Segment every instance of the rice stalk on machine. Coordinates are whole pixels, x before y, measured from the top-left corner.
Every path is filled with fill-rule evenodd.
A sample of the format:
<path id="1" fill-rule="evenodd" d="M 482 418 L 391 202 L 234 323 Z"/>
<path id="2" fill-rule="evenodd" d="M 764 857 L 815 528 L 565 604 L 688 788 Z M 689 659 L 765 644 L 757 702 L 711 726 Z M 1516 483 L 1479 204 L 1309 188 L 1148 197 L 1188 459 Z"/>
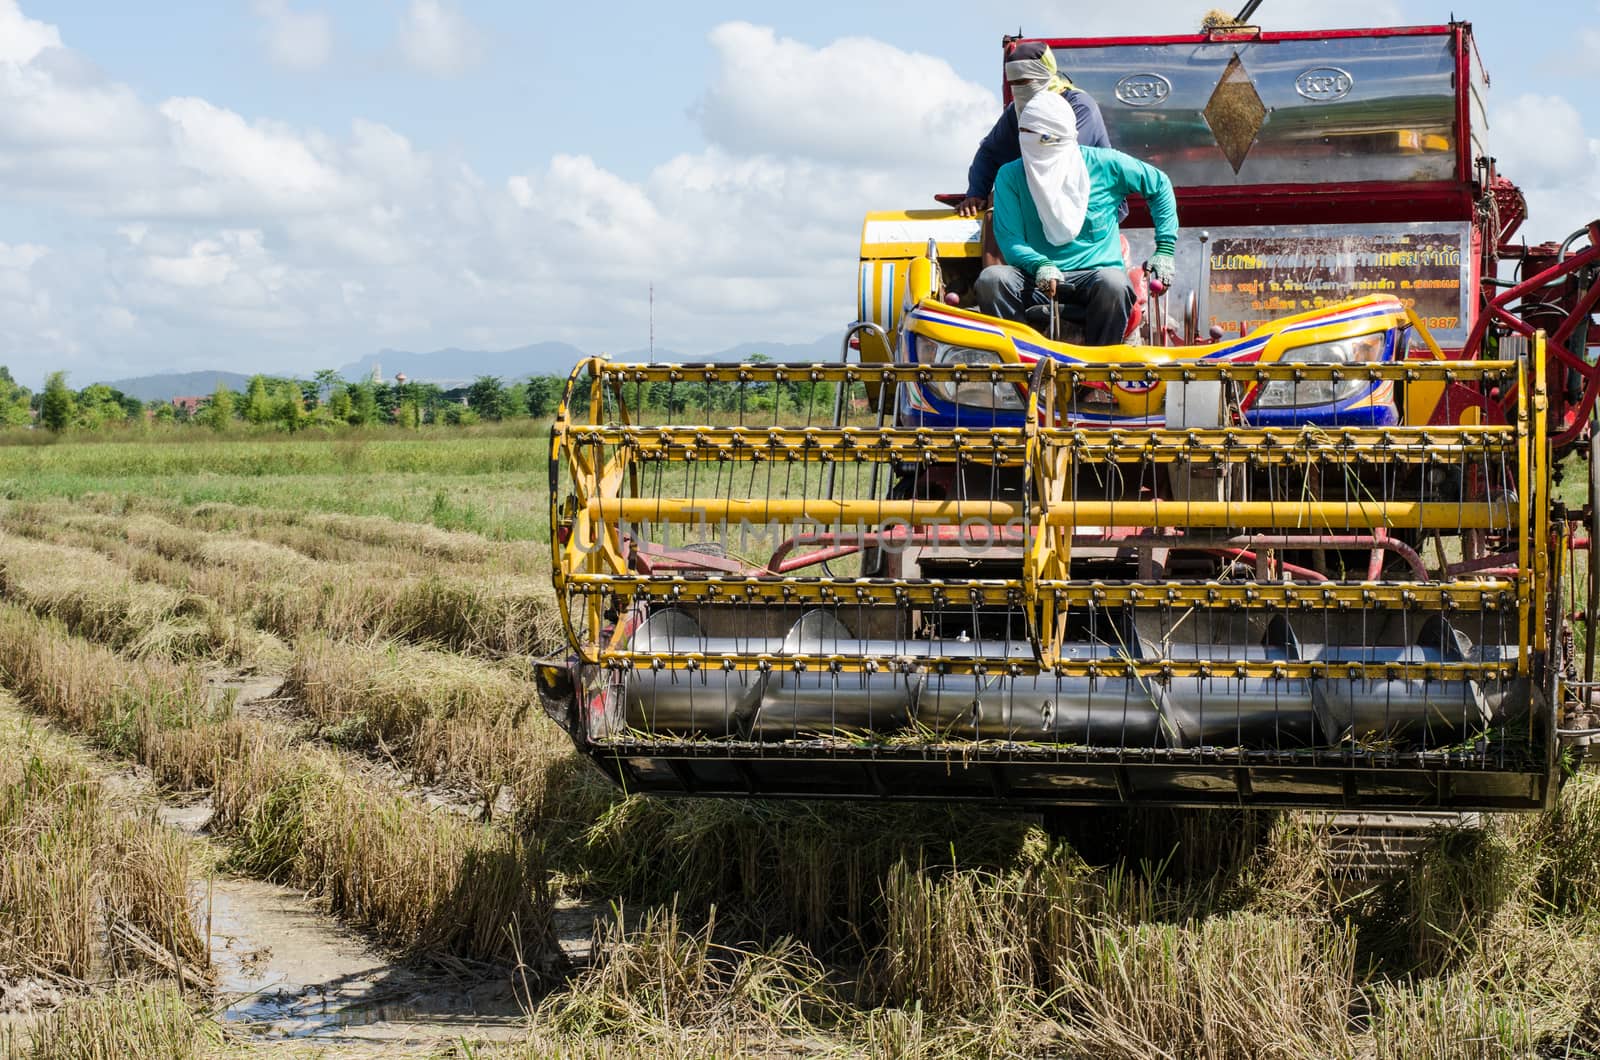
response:
<path id="1" fill-rule="evenodd" d="M 833 364 L 628 364 L 590 358 L 572 372 L 553 432 L 551 478 L 556 590 L 572 654 L 539 667 L 547 707 L 588 755 L 628 790 L 707 796 L 970 800 L 1033 808 L 1092 803 L 1511 810 L 1547 807 L 1592 728 L 1594 582 L 1578 589 L 1596 509 L 1559 500 L 1560 462 L 1588 439 L 1600 374 L 1587 355 L 1600 288 L 1600 228 L 1591 224 L 1560 245 L 1514 245 L 1525 202 L 1478 144 L 1486 84 L 1467 23 L 1425 27 L 1276 35 L 1238 26 L 1185 37 L 1049 40 L 1061 68 L 1100 101 L 1113 142 L 1172 176 L 1184 226 L 1174 290 L 1153 293 L 1134 269 L 1140 316 L 1125 345 L 1091 348 L 1071 343 L 1071 321 L 1008 322 L 977 312 L 970 292 L 986 255 L 984 223 L 941 208 L 869 215 L 863 229 L 857 311 Z M 1125 228 L 1130 263 L 1150 251 L 1148 219 L 1136 204 Z"/>

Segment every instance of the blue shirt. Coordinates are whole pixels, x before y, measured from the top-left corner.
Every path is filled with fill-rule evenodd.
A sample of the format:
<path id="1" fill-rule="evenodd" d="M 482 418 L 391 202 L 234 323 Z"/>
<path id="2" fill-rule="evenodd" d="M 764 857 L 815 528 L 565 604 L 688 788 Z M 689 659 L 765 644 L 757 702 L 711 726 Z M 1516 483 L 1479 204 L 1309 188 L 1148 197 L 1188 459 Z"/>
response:
<path id="1" fill-rule="evenodd" d="M 967 196 L 980 199 L 988 196 L 993 188 L 997 171 L 1004 165 L 1021 158 L 1017 109 L 1014 103 L 1006 106 L 1001 116 L 980 144 L 969 168 Z M 1077 119 L 1079 144 L 1083 146 L 1111 148 L 1103 118 L 1097 103 L 1091 95 L 1078 89 L 1069 89 L 1061 94 L 1073 107 Z"/>
<path id="2" fill-rule="evenodd" d="M 1169 178 L 1159 169 L 1114 149 L 1080 146 L 1090 179 L 1091 190 L 1084 221 L 1075 242 L 1064 246 L 1051 244 L 1046 237 L 1020 160 L 1003 165 L 996 177 L 994 187 L 993 229 L 997 245 L 1006 262 L 1033 277 L 1041 265 L 1052 264 L 1063 272 L 1123 266 L 1117 214 L 1130 192 L 1143 195 L 1151 214 L 1157 241 L 1175 239 L 1179 228 L 1176 201 Z"/>

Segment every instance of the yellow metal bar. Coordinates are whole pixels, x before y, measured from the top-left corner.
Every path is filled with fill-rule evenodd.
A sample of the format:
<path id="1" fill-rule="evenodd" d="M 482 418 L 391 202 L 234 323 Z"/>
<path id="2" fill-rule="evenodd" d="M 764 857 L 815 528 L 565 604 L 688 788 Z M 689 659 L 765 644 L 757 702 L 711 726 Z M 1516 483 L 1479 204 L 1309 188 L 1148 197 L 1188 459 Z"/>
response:
<path id="1" fill-rule="evenodd" d="M 1174 500 L 1138 501 L 1067 501 L 1051 504 L 1042 521 L 1049 526 L 1192 527 L 1256 527 L 1311 530 L 1391 528 L 1510 529 L 1518 508 L 1507 501 L 1464 503 L 1401 501 L 1253 501 L 1225 502 Z M 680 498 L 603 498 L 589 500 L 590 516 L 606 524 L 620 521 L 693 524 L 801 522 L 833 526 L 897 524 L 915 526 L 956 525 L 974 519 L 1000 526 L 1027 518 L 1025 504 L 992 500 L 953 501 L 797 498 L 783 499 Z"/>
<path id="2" fill-rule="evenodd" d="M 1030 659 L 1012 658 L 997 659 L 945 656 L 867 659 L 857 655 L 786 653 L 730 654 L 679 651 L 660 653 L 619 651 L 600 652 L 602 664 L 628 669 L 677 671 L 724 670 L 743 672 L 764 670 L 841 674 L 915 672 L 1025 677 L 1041 674 L 1072 677 L 1121 677 L 1159 681 L 1172 678 L 1238 678 L 1393 680 L 1494 680 L 1512 677 L 1516 669 L 1508 663 L 1466 663 L 1336 662 L 1249 660 L 1141 660 L 1111 658 L 1096 660 L 1060 660 L 1048 667 Z"/>
<path id="3" fill-rule="evenodd" d="M 1100 382 L 1131 383 L 1219 380 L 1247 383 L 1283 379 L 1296 381 L 1365 379 L 1379 381 L 1515 379 L 1516 361 L 1418 361 L 1361 364 L 1197 361 L 1156 364 L 1118 365 L 1051 362 L 1060 383 Z M 890 383 L 965 381 L 989 381 L 1028 384 L 1034 367 L 1018 364 L 967 366 L 904 364 L 845 365 L 837 362 L 824 364 L 648 364 L 603 362 L 598 369 L 608 382 L 727 383 L 756 383 L 800 381 Z"/>
<path id="4" fill-rule="evenodd" d="M 1529 460 L 1523 459 L 1517 462 L 1517 526 L 1520 531 L 1517 536 L 1518 568 L 1520 572 L 1529 572 L 1530 497 Z M 1527 676 L 1531 671 L 1530 646 L 1530 592 L 1526 582 L 1519 581 L 1519 652 L 1517 658 L 1517 671 L 1520 676 Z M 1530 381 L 1525 370 L 1520 370 L 1517 391 L 1517 428 L 1524 445 L 1531 447 L 1529 397 Z M 1542 548 L 1546 546 L 1542 541 L 1538 547 Z"/>
<path id="5" fill-rule="evenodd" d="M 576 440 L 644 447 L 744 447 L 748 448 L 840 446 L 886 448 L 890 447 L 959 445 L 989 448 L 1024 446 L 1025 433 L 1020 427 L 966 428 L 742 426 L 684 425 L 592 426 L 568 426 L 563 429 Z"/>
<path id="6" fill-rule="evenodd" d="M 1552 588 L 1550 580 L 1549 556 L 1554 547 L 1549 530 L 1552 500 L 1549 467 L 1548 406 L 1546 366 L 1547 340 L 1544 330 L 1539 330 L 1534 337 L 1531 404 L 1532 408 L 1531 434 L 1529 439 L 1534 521 L 1531 548 L 1533 563 L 1532 600 L 1542 606 Z M 1547 650 L 1548 625 L 1542 612 L 1534 616 L 1534 648 L 1542 652 Z"/>
<path id="7" fill-rule="evenodd" d="M 1429 424 L 1447 387 L 1443 379 L 1412 380 L 1405 389 L 1403 404 L 1407 424 Z M 1445 360 L 1444 353 L 1420 317 L 1411 308 L 1407 308 L 1406 313 L 1415 335 L 1421 339 L 1432 359 L 1438 361 Z M 1418 356 L 1414 347 L 1410 356 Z"/>
<path id="8" fill-rule="evenodd" d="M 1080 446 L 1130 445 L 1141 439 L 1144 444 L 1160 447 L 1236 445 L 1330 449 L 1347 447 L 1486 446 L 1491 444 L 1510 445 L 1515 439 L 1515 429 L 1508 425 L 1401 427 L 1389 428 L 1323 427 L 1256 428 L 1248 427 L 1192 428 L 1040 428 L 1039 435 L 1050 442 Z"/>
<path id="9" fill-rule="evenodd" d="M 1174 429 L 1041 429 L 1036 433 L 1044 444 L 1069 448 L 1077 459 L 1157 462 L 1199 461 L 1221 463 L 1451 463 L 1465 457 L 1509 453 L 1515 441 L 1515 429 L 1507 424 L 1477 427 L 1434 427 L 1418 429 L 1333 429 L 1266 428 Z M 1025 458 L 1027 436 L 1021 428 L 968 429 L 651 426 L 607 426 L 562 426 L 558 431 L 574 443 L 626 447 L 644 460 L 703 461 L 888 462 L 931 454 L 947 458 L 961 454 L 993 464 L 1016 465 Z"/>
<path id="10" fill-rule="evenodd" d="M 1037 590 L 1062 605 L 1115 607 L 1236 608 L 1242 605 L 1265 610 L 1314 608 L 1452 611 L 1511 611 L 1517 604 L 1515 581 L 1505 579 L 1441 582 L 1284 583 L 1163 582 L 1129 583 L 1040 581 Z M 568 579 L 573 592 L 609 593 L 664 603 L 735 605 L 744 603 L 848 606 L 857 605 L 941 608 L 1022 606 L 1026 598 L 1021 580 L 892 581 L 884 579 L 810 579 L 802 577 L 731 576 L 609 575 L 578 573 Z"/>

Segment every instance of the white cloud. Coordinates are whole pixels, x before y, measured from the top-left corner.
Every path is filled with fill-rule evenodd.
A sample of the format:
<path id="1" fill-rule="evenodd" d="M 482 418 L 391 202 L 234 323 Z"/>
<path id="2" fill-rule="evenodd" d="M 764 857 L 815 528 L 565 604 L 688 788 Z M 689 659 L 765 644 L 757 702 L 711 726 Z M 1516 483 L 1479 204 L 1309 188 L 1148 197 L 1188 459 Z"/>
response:
<path id="1" fill-rule="evenodd" d="M 0 358 L 8 359 L 15 374 L 27 385 L 38 382 L 49 369 L 49 360 L 71 352 L 72 345 L 61 332 L 58 313 L 46 276 L 50 248 L 35 244 L 0 244 L 0 317 L 5 323 L 0 329 Z"/>
<path id="2" fill-rule="evenodd" d="M 789 154 L 860 164 L 944 163 L 969 150 L 994 122 L 1000 103 L 994 92 L 960 78 L 947 62 L 865 38 L 844 38 L 817 49 L 776 35 L 771 29 L 734 21 L 714 28 L 710 38 L 718 60 L 718 75 L 697 109 L 703 129 L 712 142 L 735 152 Z"/>
<path id="3" fill-rule="evenodd" d="M 49 249 L 35 244 L 24 244 L 8 245 L 0 242 L 0 269 L 26 271 L 47 254 Z"/>
<path id="4" fill-rule="evenodd" d="M 199 288 L 218 286 L 239 268 L 220 242 L 208 239 L 195 242 L 184 255 L 179 257 L 153 256 L 146 259 L 145 268 L 154 279 L 180 287 Z"/>
<path id="5" fill-rule="evenodd" d="M 305 71 L 318 69 L 326 65 L 332 55 L 333 37 L 331 19 L 325 12 L 293 10 L 286 0 L 254 0 L 252 8 L 262 23 L 262 38 L 269 57 L 276 65 L 293 70 Z"/>
<path id="6" fill-rule="evenodd" d="M 411 0 L 401 19 L 396 41 L 400 56 L 415 70 L 436 77 L 457 76 L 474 66 L 483 52 L 483 38 L 470 21 L 445 0 Z"/>
<path id="7" fill-rule="evenodd" d="M 1496 105 L 1490 113 L 1489 131 L 1494 149 L 1511 176 L 1526 188 L 1558 187 L 1582 180 L 1592 169 L 1591 144 L 1585 132 L 1581 115 L 1568 101 L 1559 97 L 1523 94 L 1503 104 Z"/>
<path id="8" fill-rule="evenodd" d="M 266 123 L 248 124 L 240 115 L 195 98 L 173 98 L 158 108 L 170 124 L 169 131 L 176 161 L 203 181 L 204 194 L 188 201 L 191 208 L 225 209 L 242 203 L 254 207 L 266 206 L 289 210 L 325 209 L 341 192 L 341 177 L 319 158 L 307 142 L 287 128 Z"/>
<path id="9" fill-rule="evenodd" d="M 43 50 L 62 45 L 57 28 L 31 19 L 23 15 L 16 0 L 0 0 L 0 63 L 22 64 L 30 62 Z"/>
<path id="10" fill-rule="evenodd" d="M 1495 105 L 1489 113 L 1489 144 L 1501 173 L 1523 188 L 1529 204 L 1529 219 L 1521 234 L 1534 241 L 1561 239 L 1600 213 L 1600 141 L 1585 129 L 1581 114 L 1564 98 L 1529 93 Z"/>
<path id="11" fill-rule="evenodd" d="M 125 147 L 147 139 L 154 126 L 153 116 L 128 87 L 108 82 L 78 55 L 59 49 L 36 51 L 30 60 L 0 60 L 0 134 L 0 167 L 8 162 L 8 147 L 27 152 L 30 169 L 43 162 L 71 160 L 73 150 Z M 4 41 L 4 28 L 0 26 L 0 41 Z"/>

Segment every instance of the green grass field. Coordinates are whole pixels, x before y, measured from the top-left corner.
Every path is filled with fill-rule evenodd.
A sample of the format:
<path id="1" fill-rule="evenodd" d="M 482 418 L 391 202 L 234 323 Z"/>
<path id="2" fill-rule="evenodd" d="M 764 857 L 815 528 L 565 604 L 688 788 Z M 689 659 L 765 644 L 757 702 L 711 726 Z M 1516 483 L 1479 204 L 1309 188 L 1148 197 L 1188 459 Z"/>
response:
<path id="1" fill-rule="evenodd" d="M 0 985 L 55 972 L 60 1004 L 24 1022 L 5 1047 L 13 1056 L 341 1056 L 344 1046 L 258 1037 L 219 1025 L 194 933 L 199 865 L 286 884 L 403 964 L 516 982 L 532 1019 L 511 1041 L 475 1042 L 469 1019 L 407 1049 L 418 1056 L 1387 1057 L 1593 1056 L 1600 1051 L 1600 783 L 1587 774 L 1567 784 L 1559 810 L 1433 835 L 1405 873 L 1362 890 L 1340 882 L 1328 827 L 1307 814 L 1138 812 L 1120 821 L 1145 841 L 1094 861 L 1023 816 L 931 807 L 660 801 L 616 792 L 539 712 L 528 657 L 561 648 L 549 578 L 545 426 L 514 431 L 267 440 L 199 439 L 0 445 L 0 680 L 12 718 L 0 736 L 0 923 L 13 925 L 0 940 Z M 163 793 L 209 800 L 208 854 L 124 808 L 104 786 L 125 762 L 139 762 Z M 592 963 L 575 968 L 556 949 L 558 910 L 574 904 L 605 916 Z M 109 904 L 97 864 L 138 882 Z M 250 682 L 277 690 L 256 702 L 234 694 Z"/>
<path id="2" fill-rule="evenodd" d="M 196 441 L 191 431 L 184 440 L 13 446 L 0 445 L 0 498 L 15 501 L 129 496 L 187 506 L 222 503 L 261 508 L 380 516 L 403 522 L 429 523 L 446 530 L 465 530 L 498 540 L 544 540 L 548 538 L 547 488 L 549 469 L 548 424 L 521 424 L 511 436 L 440 431 L 418 438 L 401 431 L 358 439 L 284 438 L 280 440 Z"/>

